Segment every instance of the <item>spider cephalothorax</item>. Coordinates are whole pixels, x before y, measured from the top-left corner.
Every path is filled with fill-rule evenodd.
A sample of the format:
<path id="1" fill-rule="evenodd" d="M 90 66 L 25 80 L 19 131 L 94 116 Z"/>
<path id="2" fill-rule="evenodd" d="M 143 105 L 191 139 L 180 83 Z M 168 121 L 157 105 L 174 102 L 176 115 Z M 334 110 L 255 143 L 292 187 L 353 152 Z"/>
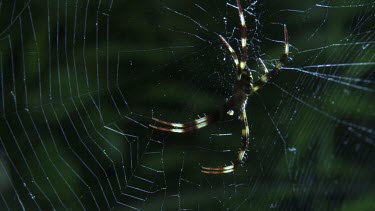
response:
<path id="1" fill-rule="evenodd" d="M 225 104 L 219 109 L 210 113 L 206 116 L 187 123 L 172 123 L 153 118 L 154 121 L 165 126 L 170 126 L 168 127 L 163 127 L 152 125 L 149 126 L 154 129 L 168 132 L 181 133 L 191 132 L 192 131 L 197 130 L 221 119 L 227 115 L 239 114 L 239 120 L 243 123 L 242 136 L 242 145 L 238 154 L 237 158 L 233 161 L 231 165 L 223 167 L 202 167 L 202 173 L 211 174 L 221 174 L 233 172 L 236 167 L 240 164 L 244 158 L 246 152 L 249 145 L 249 134 L 250 134 L 246 112 L 246 105 L 248 97 L 257 91 L 265 85 L 267 81 L 277 74 L 279 70 L 288 60 L 289 46 L 287 29 L 284 24 L 284 30 L 285 48 L 284 52 L 272 70 L 268 71 L 268 70 L 263 61 L 259 58 L 258 60 L 263 68 L 264 74 L 259 79 L 254 82 L 251 72 L 246 66 L 247 54 L 247 42 L 245 18 L 244 19 L 243 11 L 240 0 L 237 0 L 237 4 L 238 8 L 241 26 L 241 47 L 242 51 L 241 60 L 239 60 L 236 53 L 226 40 L 222 36 L 218 35 L 231 54 L 237 69 L 235 73 L 236 78 L 234 85 L 233 95 L 229 97 Z"/>

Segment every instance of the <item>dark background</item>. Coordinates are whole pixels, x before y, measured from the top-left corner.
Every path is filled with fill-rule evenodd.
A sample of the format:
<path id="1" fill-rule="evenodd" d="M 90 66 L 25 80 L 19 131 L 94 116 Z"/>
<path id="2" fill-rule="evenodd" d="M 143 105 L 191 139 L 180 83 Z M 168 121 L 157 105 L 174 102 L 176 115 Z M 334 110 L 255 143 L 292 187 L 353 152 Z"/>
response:
<path id="1" fill-rule="evenodd" d="M 239 54 L 239 19 L 235 1 L 73 1 L 18 1 L 0 0 L 0 69 L 1 73 L 0 168 L 0 209 L 41 209 L 45 210 L 114 209 L 118 210 L 137 209 L 251 209 L 316 210 L 320 209 L 361 210 L 374 210 L 374 117 L 375 18 L 374 1 L 243 1 L 248 30 L 248 67 L 254 71 L 254 78 L 259 78 L 263 71 L 255 59 L 261 57 L 270 70 L 284 50 L 283 24 L 288 25 L 291 60 L 274 79 L 261 90 L 249 98 L 246 110 L 251 128 L 251 141 L 246 161 L 234 173 L 216 176 L 200 174 L 200 166 L 227 166 L 236 155 L 241 143 L 241 123 L 234 117 L 189 134 L 168 134 L 148 129 L 153 117 L 175 122 L 191 121 L 221 106 L 232 93 L 234 64 L 227 50 L 217 37 L 222 34 Z"/>

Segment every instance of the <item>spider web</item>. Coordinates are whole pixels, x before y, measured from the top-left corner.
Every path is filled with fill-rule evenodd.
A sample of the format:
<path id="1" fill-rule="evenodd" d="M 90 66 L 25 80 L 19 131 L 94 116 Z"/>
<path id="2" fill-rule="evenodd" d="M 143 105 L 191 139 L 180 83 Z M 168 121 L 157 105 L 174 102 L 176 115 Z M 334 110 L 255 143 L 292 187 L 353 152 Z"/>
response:
<path id="1" fill-rule="evenodd" d="M 106 209 L 271 209 L 325 209 L 372 210 L 374 206 L 374 126 L 375 10 L 375 2 L 355 0 L 347 1 L 242 1 L 248 29 L 248 65 L 256 79 L 262 75 L 262 68 L 255 60 L 261 57 L 270 70 L 284 49 L 283 24 L 288 26 L 290 45 L 290 62 L 261 90 L 249 98 L 246 110 L 251 128 L 251 141 L 246 161 L 232 174 L 210 176 L 200 173 L 200 166 L 226 166 L 235 157 L 241 142 L 241 124 L 236 117 L 224 120 L 190 134 L 168 134 L 150 130 L 148 126 L 153 117 L 175 122 L 191 121 L 221 106 L 232 93 L 234 64 L 227 50 L 218 38 L 218 34 L 224 36 L 239 55 L 240 31 L 236 1 L 140 1 L 68 0 L 47 1 L 16 0 L 0 2 L 0 144 L 0 210 L 40 209 L 81 209 L 85 210 Z"/>

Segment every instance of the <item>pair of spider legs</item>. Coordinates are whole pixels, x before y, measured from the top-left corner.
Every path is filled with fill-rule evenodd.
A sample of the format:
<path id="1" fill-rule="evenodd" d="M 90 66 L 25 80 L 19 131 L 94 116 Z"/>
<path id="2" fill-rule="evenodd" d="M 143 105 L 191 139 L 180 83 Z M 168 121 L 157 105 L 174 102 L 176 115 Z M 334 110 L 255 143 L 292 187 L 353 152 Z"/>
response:
<path id="1" fill-rule="evenodd" d="M 168 122 L 155 118 L 153 118 L 154 121 L 165 126 L 169 126 L 171 128 L 165 127 L 161 127 L 153 125 L 148 125 L 153 129 L 161 131 L 177 133 L 186 133 L 194 131 L 216 122 L 222 118 L 224 114 L 231 115 L 227 113 L 231 113 L 231 109 L 226 112 L 225 105 L 223 108 L 215 112 L 213 112 L 204 117 L 195 120 L 191 122 L 183 123 L 172 123 Z M 246 150 L 249 143 L 249 133 L 250 133 L 245 109 L 244 108 L 240 114 L 240 120 L 243 124 L 242 135 L 242 140 L 243 144 L 236 160 L 233 164 L 228 166 L 215 168 L 209 167 L 202 167 L 201 173 L 212 174 L 218 174 L 229 173 L 233 171 L 240 164 L 243 159 L 245 155 Z"/>
<path id="2" fill-rule="evenodd" d="M 249 139 L 250 131 L 248 126 L 248 122 L 245 110 L 248 96 L 254 93 L 263 87 L 269 79 L 276 75 L 282 66 L 287 63 L 288 59 L 289 50 L 288 35 L 286 26 L 284 24 L 284 30 L 285 48 L 284 52 L 271 71 L 268 70 L 263 61 L 259 58 L 258 60 L 263 69 L 264 73 L 258 80 L 253 83 L 252 75 L 246 64 L 247 55 L 246 32 L 246 25 L 240 0 L 237 0 L 239 15 L 241 26 L 241 46 L 242 54 L 240 62 L 236 53 L 227 41 L 219 34 L 220 39 L 228 49 L 236 66 L 237 70 L 235 73 L 236 79 L 234 86 L 234 93 L 220 109 L 211 113 L 204 117 L 193 120 L 195 121 L 184 123 L 175 123 L 167 122 L 153 117 L 154 121 L 163 126 L 148 125 L 153 129 L 161 131 L 177 133 L 185 133 L 194 131 L 216 122 L 223 118 L 226 114 L 232 116 L 235 112 L 239 112 L 239 118 L 242 123 L 242 129 L 241 133 L 242 139 L 242 147 L 241 147 L 237 157 L 232 163 L 233 164 L 223 167 L 202 167 L 201 173 L 212 174 L 223 174 L 233 172 L 243 160 L 249 144 Z"/>

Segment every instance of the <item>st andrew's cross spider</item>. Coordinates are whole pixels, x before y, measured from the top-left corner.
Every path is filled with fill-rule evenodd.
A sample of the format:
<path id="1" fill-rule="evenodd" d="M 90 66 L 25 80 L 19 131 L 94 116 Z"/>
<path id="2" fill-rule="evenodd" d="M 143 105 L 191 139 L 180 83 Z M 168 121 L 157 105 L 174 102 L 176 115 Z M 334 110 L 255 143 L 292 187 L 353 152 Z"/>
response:
<path id="1" fill-rule="evenodd" d="M 273 77 L 277 74 L 282 66 L 287 63 L 289 51 L 288 34 L 286 25 L 284 25 L 284 30 L 285 48 L 284 52 L 271 71 L 268 70 L 263 61 L 259 58 L 258 60 L 263 69 L 264 73 L 259 79 L 254 82 L 253 81 L 252 73 L 246 64 L 247 56 L 247 33 L 244 15 L 240 0 L 237 0 L 238 9 L 241 26 L 241 43 L 242 55 L 239 61 L 236 53 L 227 41 L 220 34 L 219 37 L 231 54 L 237 69 L 235 73 L 236 78 L 234 85 L 233 95 L 229 97 L 225 104 L 219 109 L 203 117 L 187 123 L 171 123 L 159 119 L 153 118 L 154 121 L 165 126 L 148 125 L 153 129 L 167 132 L 180 133 L 185 133 L 194 131 L 216 122 L 223 118 L 226 115 L 231 115 L 238 114 L 239 118 L 242 123 L 242 145 L 238 154 L 237 158 L 232 161 L 232 164 L 224 167 L 202 167 L 201 173 L 212 174 L 223 174 L 233 172 L 241 163 L 245 156 L 245 154 L 249 145 L 249 132 L 248 122 L 246 114 L 246 106 L 248 97 L 260 89 Z"/>

